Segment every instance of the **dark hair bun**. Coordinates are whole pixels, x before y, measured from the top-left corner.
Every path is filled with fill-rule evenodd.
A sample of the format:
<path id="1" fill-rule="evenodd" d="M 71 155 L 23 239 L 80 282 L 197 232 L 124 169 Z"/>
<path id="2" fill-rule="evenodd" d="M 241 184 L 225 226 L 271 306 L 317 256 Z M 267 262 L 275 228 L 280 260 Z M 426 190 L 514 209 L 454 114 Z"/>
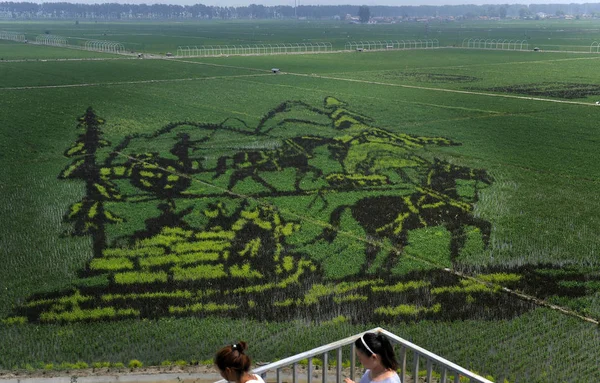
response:
<path id="1" fill-rule="evenodd" d="M 236 344 L 232 345 L 232 349 L 235 350 L 240 351 L 238 352 L 243 353 L 248 347 L 247 343 L 243 341 L 240 341 Z"/>
<path id="2" fill-rule="evenodd" d="M 217 351 L 214 360 L 215 363 L 222 372 L 227 368 L 231 368 L 239 374 L 244 372 L 248 372 L 251 364 L 251 359 L 244 352 L 248 347 L 248 343 L 241 341 L 237 343 L 228 345 Z"/>

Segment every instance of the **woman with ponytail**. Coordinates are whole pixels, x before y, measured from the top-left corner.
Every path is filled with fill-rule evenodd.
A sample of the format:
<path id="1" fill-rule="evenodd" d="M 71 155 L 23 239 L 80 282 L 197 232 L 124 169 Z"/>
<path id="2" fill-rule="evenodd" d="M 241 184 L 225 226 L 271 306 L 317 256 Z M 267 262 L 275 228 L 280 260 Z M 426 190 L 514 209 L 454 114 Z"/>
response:
<path id="1" fill-rule="evenodd" d="M 396 371 L 398 366 L 392 345 L 385 335 L 372 333 L 364 333 L 355 343 L 357 357 L 366 370 L 359 383 L 369 383 L 373 382 L 380 383 L 402 383 Z M 356 383 L 350 379 L 346 378 L 345 383 Z"/>
<path id="2" fill-rule="evenodd" d="M 241 383 L 265 383 L 260 376 L 249 373 L 251 362 L 250 358 L 243 352 L 247 349 L 247 343 L 242 341 L 241 341 L 236 344 L 225 346 L 217 352 L 214 359 L 214 363 L 218 368 L 222 377 L 230 382 Z"/>

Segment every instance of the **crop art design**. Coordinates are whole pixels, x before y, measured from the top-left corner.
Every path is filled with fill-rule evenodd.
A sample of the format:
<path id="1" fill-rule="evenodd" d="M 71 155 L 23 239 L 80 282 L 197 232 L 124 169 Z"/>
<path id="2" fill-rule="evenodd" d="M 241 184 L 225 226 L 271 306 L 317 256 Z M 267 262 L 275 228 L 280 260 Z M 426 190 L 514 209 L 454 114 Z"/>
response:
<path id="1" fill-rule="evenodd" d="M 286 101 L 275 107 L 254 127 L 238 119 L 227 119 L 220 123 L 174 122 L 151 134 L 131 135 L 114 144 L 102 138 L 105 122 L 90 107 L 78 121 L 79 136 L 65 154 L 71 161 L 58 176 L 66 182 L 82 182 L 85 186 L 81 200 L 73 202 L 64 217 L 71 237 L 90 236 L 92 257 L 69 289 L 32 296 L 14 312 L 13 321 L 46 323 L 194 315 L 199 316 L 251 317 L 261 320 L 285 320 L 299 317 L 322 322 L 341 317 L 355 322 L 429 319 L 440 320 L 511 317 L 529 308 L 528 303 L 512 301 L 489 286 L 461 278 L 444 270 L 461 258 L 466 247 L 484 250 L 490 238 L 491 223 L 472 214 L 481 189 L 493 183 L 486 171 L 453 164 L 433 157 L 427 147 L 458 145 L 448 138 L 417 136 L 382 129 L 338 99 L 327 97 L 321 107 L 298 101 Z"/>

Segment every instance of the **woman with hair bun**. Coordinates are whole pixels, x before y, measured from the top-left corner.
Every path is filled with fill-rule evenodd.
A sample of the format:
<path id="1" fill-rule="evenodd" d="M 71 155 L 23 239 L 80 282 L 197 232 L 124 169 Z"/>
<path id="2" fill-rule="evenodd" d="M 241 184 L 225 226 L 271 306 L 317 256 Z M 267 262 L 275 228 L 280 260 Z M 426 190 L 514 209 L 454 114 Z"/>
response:
<path id="1" fill-rule="evenodd" d="M 241 341 L 236 344 L 225 346 L 217 352 L 214 359 L 214 363 L 218 368 L 222 377 L 228 381 L 238 383 L 265 383 L 260 376 L 249 373 L 251 363 L 251 359 L 244 352 L 247 348 L 247 343 L 242 341 Z"/>
<path id="2" fill-rule="evenodd" d="M 360 338 L 355 341 L 356 353 L 359 360 L 366 370 L 359 383 L 369 383 L 373 382 L 382 383 L 402 383 L 396 371 L 398 366 L 392 345 L 386 336 L 382 334 L 370 333 L 364 333 Z M 345 383 L 356 383 L 350 379 L 346 378 Z"/>

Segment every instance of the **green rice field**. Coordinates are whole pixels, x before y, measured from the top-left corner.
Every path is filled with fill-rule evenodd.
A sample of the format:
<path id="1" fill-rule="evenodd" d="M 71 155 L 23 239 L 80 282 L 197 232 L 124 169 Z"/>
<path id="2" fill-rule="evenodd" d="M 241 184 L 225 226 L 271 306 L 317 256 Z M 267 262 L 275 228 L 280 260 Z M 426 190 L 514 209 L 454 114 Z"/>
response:
<path id="1" fill-rule="evenodd" d="M 71 48 L 0 40 L 0 292 L 0 370 L 56 369 L 127 364 L 133 359 L 148 365 L 209 363 L 216 348 L 240 338 L 251 343 L 254 361 L 272 361 L 378 326 L 497 382 L 592 382 L 600 380 L 600 246 L 599 149 L 600 54 L 590 52 L 590 44 L 600 40 L 600 22 L 558 20 L 438 23 L 426 30 L 419 22 L 388 25 L 350 25 L 339 22 L 256 22 L 142 23 L 0 22 L 0 29 L 23 33 L 30 42 L 43 33 L 67 37 Z M 305 41 L 331 42 L 336 53 L 165 58 L 180 45 L 298 43 Z M 438 39 L 440 48 L 378 51 L 342 51 L 346 41 Z M 461 48 L 468 38 L 527 39 L 529 50 Z M 86 39 L 104 39 L 123 43 L 128 51 L 147 54 L 145 58 L 79 50 Z"/>

